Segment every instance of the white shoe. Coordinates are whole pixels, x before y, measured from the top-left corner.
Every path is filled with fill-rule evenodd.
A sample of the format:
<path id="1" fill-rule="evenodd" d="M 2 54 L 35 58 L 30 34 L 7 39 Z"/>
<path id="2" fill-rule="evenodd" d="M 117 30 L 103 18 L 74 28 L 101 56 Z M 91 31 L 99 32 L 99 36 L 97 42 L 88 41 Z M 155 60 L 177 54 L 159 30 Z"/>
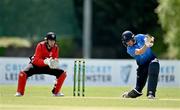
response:
<path id="1" fill-rule="evenodd" d="M 128 93 L 129 92 L 124 92 L 122 95 L 123 98 L 129 98 Z"/>
<path id="2" fill-rule="evenodd" d="M 19 92 L 16 92 L 15 96 L 18 97 L 24 96 Z"/>
<path id="3" fill-rule="evenodd" d="M 154 99 L 156 98 L 152 95 L 148 95 L 148 97 L 147 95 L 148 99 Z"/>
<path id="4" fill-rule="evenodd" d="M 62 93 L 56 93 L 58 94 L 53 94 L 54 97 L 63 97 L 65 95 Z"/>

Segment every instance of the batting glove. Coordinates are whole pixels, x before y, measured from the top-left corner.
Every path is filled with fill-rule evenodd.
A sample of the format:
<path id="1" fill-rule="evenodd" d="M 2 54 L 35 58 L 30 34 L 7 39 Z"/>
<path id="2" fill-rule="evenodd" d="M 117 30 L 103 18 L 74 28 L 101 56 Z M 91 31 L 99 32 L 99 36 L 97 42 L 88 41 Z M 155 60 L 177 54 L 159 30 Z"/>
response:
<path id="1" fill-rule="evenodd" d="M 146 35 L 145 40 L 144 38 L 145 44 L 147 47 L 152 47 L 154 43 L 154 37 L 150 36 L 151 35 Z"/>

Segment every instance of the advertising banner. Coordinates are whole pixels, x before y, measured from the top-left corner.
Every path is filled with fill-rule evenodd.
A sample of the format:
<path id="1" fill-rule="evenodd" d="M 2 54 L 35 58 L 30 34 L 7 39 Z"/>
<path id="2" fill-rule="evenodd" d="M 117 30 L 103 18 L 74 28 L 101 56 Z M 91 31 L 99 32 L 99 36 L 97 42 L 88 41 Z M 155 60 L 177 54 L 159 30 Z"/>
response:
<path id="1" fill-rule="evenodd" d="M 136 79 L 136 72 L 137 66 L 135 60 L 103 59 L 88 59 L 86 60 L 85 61 L 85 82 L 87 86 L 131 86 L 135 85 Z M 21 70 L 22 70 L 27 66 L 29 62 L 29 58 L 17 58 L 1 57 L 0 60 L 0 84 L 17 84 L 18 74 Z M 162 86 L 165 87 L 167 86 L 180 87 L 180 61 L 176 60 L 160 60 L 160 68 L 159 81 L 158 86 Z M 74 63 L 75 59 L 59 59 L 59 67 L 67 72 L 67 77 L 65 81 L 65 85 L 70 86 L 74 85 L 73 84 L 74 68 Z M 56 77 L 48 75 L 42 74 L 40 75 L 35 75 L 28 78 L 27 84 L 36 85 L 45 85 L 54 84 L 55 78 Z"/>

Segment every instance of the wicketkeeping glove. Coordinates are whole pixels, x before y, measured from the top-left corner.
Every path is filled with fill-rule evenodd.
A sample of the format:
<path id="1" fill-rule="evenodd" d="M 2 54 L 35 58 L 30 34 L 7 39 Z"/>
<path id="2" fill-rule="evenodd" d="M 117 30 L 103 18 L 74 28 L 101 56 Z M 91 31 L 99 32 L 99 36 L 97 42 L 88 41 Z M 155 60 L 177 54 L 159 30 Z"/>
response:
<path id="1" fill-rule="evenodd" d="M 57 59 L 53 59 L 52 57 L 50 58 L 46 58 L 44 61 L 44 63 L 48 65 L 51 69 L 55 69 L 58 68 L 59 63 Z"/>
<path id="2" fill-rule="evenodd" d="M 48 65 L 49 67 L 50 65 L 50 60 L 53 58 L 48 58 L 44 59 L 44 64 Z"/>
<path id="3" fill-rule="evenodd" d="M 58 59 L 51 59 L 50 62 L 50 66 L 48 66 L 52 69 L 57 69 L 59 64 L 59 63 Z"/>

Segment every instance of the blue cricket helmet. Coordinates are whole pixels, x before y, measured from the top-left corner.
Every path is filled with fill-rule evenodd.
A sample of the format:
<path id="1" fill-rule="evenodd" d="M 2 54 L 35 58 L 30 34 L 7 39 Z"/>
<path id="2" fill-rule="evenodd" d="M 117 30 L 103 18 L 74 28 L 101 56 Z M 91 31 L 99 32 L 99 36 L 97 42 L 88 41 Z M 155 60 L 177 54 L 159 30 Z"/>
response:
<path id="1" fill-rule="evenodd" d="M 124 46 L 127 47 L 127 44 L 125 44 L 131 40 L 135 41 L 134 40 L 134 34 L 130 31 L 124 31 L 121 36 L 122 38 L 121 39 Z"/>

